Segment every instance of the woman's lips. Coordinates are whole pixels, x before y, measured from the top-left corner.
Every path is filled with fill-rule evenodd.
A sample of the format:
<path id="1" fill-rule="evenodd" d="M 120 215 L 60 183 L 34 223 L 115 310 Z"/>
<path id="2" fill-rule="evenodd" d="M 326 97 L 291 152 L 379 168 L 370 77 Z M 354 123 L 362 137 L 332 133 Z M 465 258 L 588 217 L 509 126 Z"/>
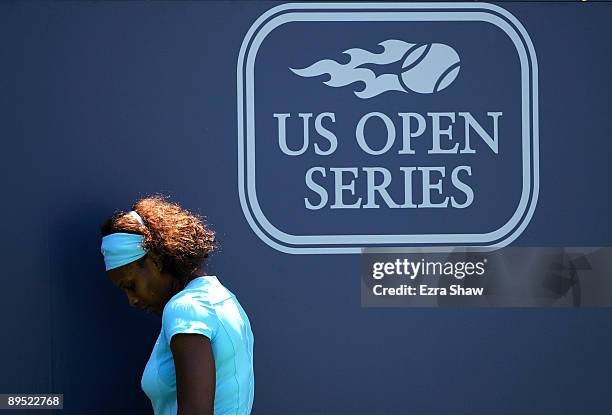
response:
<path id="1" fill-rule="evenodd" d="M 142 310 L 149 314 L 158 314 L 156 310 L 159 310 L 154 306 L 145 306 L 141 307 Z"/>

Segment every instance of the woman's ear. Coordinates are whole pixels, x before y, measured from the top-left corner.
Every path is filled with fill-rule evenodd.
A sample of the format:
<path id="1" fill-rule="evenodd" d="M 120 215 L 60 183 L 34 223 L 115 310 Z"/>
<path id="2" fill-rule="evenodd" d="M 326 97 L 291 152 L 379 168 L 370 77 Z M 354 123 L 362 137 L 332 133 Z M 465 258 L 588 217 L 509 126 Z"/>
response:
<path id="1" fill-rule="evenodd" d="M 151 261 L 151 262 L 157 269 L 160 273 L 161 273 L 163 266 L 161 259 L 161 257 L 157 254 L 153 252 L 149 252 L 148 254 L 147 252 L 147 256 Z"/>

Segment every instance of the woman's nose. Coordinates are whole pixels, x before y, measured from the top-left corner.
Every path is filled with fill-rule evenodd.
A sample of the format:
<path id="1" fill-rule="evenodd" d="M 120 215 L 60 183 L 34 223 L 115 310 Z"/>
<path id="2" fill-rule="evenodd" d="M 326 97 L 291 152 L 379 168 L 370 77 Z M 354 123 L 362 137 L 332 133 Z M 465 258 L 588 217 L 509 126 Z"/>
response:
<path id="1" fill-rule="evenodd" d="M 135 297 L 131 296 L 128 296 L 128 301 L 131 307 L 137 307 L 139 302 L 138 301 Z"/>

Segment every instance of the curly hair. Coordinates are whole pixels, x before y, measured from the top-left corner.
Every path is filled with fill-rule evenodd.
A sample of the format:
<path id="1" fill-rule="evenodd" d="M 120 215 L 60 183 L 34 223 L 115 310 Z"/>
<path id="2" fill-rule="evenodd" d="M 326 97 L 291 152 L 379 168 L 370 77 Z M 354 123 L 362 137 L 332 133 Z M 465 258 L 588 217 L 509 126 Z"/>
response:
<path id="1" fill-rule="evenodd" d="M 205 225 L 205 218 L 190 212 L 175 203 L 168 202 L 167 197 L 160 195 L 153 195 L 138 200 L 132 207 L 143 219 L 144 224 L 140 224 L 137 220 L 126 212 L 117 212 L 103 224 L 100 229 L 103 236 L 119 232 L 124 233 L 139 234 L 144 236 L 143 248 L 148 252 L 154 252 L 159 255 L 162 261 L 163 271 L 167 272 L 177 279 L 189 279 L 197 274 L 204 262 L 216 247 L 215 233 Z"/>

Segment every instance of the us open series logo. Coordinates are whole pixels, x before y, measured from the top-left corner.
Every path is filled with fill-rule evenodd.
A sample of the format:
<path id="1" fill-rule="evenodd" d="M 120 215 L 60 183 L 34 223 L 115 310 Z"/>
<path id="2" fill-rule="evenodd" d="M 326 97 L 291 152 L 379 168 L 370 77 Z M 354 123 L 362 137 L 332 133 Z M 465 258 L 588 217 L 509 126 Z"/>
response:
<path id="1" fill-rule="evenodd" d="M 266 12 L 252 25 L 241 46 L 237 71 L 239 195 L 245 217 L 258 236 L 271 247 L 287 253 L 358 253 L 368 247 L 433 247 L 438 250 L 467 246 L 488 249 L 506 246 L 525 230 L 535 210 L 538 193 L 538 108 L 536 55 L 528 34 L 516 18 L 498 6 L 482 3 L 310 3 L 281 5 Z"/>

